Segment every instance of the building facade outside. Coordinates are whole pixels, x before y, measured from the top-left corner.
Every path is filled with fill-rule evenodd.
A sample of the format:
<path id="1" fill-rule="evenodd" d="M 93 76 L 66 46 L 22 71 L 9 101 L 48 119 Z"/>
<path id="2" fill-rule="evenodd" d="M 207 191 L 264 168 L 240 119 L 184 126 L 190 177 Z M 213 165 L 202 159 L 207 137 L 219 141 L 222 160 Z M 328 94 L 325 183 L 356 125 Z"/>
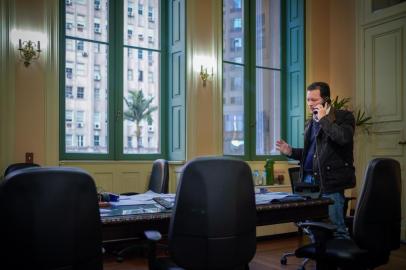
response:
<path id="1" fill-rule="evenodd" d="M 108 75 L 109 71 L 109 0 L 66 0 L 65 67 L 65 152 L 70 153 L 107 153 L 109 149 L 109 124 L 108 120 L 110 91 L 121 91 L 121 89 L 109 89 Z M 123 49 L 123 97 L 129 99 L 131 91 L 142 91 L 145 99 L 152 99 L 150 106 L 159 108 L 151 113 L 152 121 L 143 118 L 139 124 L 140 132 L 140 139 L 136 134 L 137 126 L 135 122 L 123 119 L 123 153 L 159 153 L 160 113 L 159 107 L 160 101 L 160 35 L 159 0 L 126 0 L 124 4 Z M 123 99 L 123 108 L 122 113 L 129 109 Z"/>

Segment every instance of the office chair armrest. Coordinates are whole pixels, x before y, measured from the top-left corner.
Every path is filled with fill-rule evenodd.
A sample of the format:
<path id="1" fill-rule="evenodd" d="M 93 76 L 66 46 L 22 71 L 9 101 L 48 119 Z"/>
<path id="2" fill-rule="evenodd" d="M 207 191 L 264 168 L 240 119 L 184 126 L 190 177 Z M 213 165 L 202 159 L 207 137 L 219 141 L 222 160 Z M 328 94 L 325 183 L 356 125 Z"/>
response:
<path id="1" fill-rule="evenodd" d="M 144 234 L 146 238 L 150 241 L 157 242 L 162 239 L 162 236 L 160 232 L 159 231 L 151 230 L 147 230 L 149 231 L 144 231 Z"/>
<path id="2" fill-rule="evenodd" d="M 154 269 L 155 261 L 156 263 L 157 244 L 162 238 L 162 236 L 160 232 L 153 230 L 147 230 L 149 231 L 144 231 L 144 234 L 148 241 L 148 264 L 149 268 L 147 269 Z"/>
<path id="3" fill-rule="evenodd" d="M 307 221 L 305 222 L 299 222 L 298 221 L 297 226 L 303 229 L 307 228 L 312 229 L 329 232 L 334 232 L 337 228 L 337 226 L 332 224 L 322 223 L 324 222 L 317 222 Z"/>
<path id="4" fill-rule="evenodd" d="M 307 221 L 305 222 L 298 222 L 297 225 L 300 228 L 308 235 L 311 240 L 312 243 L 316 243 L 317 248 L 320 250 L 325 250 L 324 245 L 327 240 L 333 238 L 333 233 L 337 230 L 337 226 L 335 225 L 325 223 L 321 222 L 315 222 Z"/>

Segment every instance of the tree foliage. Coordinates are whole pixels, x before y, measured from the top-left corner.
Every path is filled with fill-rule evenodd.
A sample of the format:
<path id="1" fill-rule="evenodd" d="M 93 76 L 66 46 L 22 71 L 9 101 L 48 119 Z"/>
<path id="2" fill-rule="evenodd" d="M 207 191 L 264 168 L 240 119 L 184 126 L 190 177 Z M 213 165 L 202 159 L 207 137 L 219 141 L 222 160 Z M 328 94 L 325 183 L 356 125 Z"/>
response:
<path id="1" fill-rule="evenodd" d="M 137 146 L 138 148 L 142 147 L 141 132 L 141 122 L 145 119 L 150 126 L 153 122 L 152 113 L 159 108 L 156 106 L 151 106 L 154 97 L 149 98 L 145 98 L 143 93 L 140 89 L 139 91 L 129 91 L 129 98 L 123 97 L 126 104 L 127 108 L 123 115 L 125 120 L 131 121 L 136 123 L 136 128 Z"/>

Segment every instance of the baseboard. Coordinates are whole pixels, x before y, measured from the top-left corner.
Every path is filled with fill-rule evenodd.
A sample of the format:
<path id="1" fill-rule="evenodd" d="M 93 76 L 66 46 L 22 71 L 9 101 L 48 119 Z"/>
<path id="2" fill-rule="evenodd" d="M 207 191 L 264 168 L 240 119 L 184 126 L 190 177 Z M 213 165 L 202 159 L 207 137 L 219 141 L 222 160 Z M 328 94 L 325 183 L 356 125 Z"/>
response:
<path id="1" fill-rule="evenodd" d="M 298 232 L 289 232 L 287 233 L 283 233 L 279 234 L 269 235 L 261 236 L 257 237 L 257 241 L 264 241 L 276 239 L 289 238 L 289 237 L 300 236 L 300 233 Z"/>

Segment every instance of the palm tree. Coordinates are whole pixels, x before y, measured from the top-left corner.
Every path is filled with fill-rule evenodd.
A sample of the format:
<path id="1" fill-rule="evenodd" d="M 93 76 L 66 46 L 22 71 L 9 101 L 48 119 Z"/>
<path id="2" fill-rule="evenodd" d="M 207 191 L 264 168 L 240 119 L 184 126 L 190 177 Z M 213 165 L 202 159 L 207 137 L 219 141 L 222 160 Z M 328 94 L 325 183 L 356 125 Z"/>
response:
<path id="1" fill-rule="evenodd" d="M 129 91 L 130 96 L 128 99 L 124 97 L 124 100 L 126 104 L 128 109 L 124 113 L 124 119 L 136 123 L 136 129 L 137 147 L 139 150 L 142 146 L 141 133 L 141 129 L 140 122 L 143 120 L 147 120 L 148 124 L 151 125 L 153 121 L 151 114 L 159 108 L 156 106 L 151 106 L 152 100 L 153 102 L 153 97 L 146 99 L 141 89 L 140 91 Z"/>

